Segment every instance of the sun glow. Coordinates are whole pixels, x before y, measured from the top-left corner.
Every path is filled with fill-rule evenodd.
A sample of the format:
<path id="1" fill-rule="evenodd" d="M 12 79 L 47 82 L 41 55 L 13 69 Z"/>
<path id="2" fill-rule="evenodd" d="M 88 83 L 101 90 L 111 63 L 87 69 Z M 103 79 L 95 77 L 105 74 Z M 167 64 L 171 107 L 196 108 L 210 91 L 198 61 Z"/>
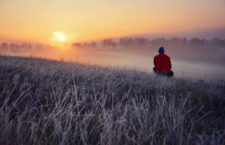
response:
<path id="1" fill-rule="evenodd" d="M 61 51 L 64 51 L 70 49 L 70 44 L 72 41 L 73 40 L 71 35 L 62 31 L 56 31 L 54 32 L 53 32 L 50 38 L 50 41 L 51 45 Z"/>
<path id="2" fill-rule="evenodd" d="M 66 40 L 65 36 L 61 35 L 59 38 L 59 40 L 63 42 L 64 41 Z"/>
<path id="3" fill-rule="evenodd" d="M 62 42 L 66 42 L 67 39 L 66 38 L 65 34 L 62 32 L 53 32 L 53 36 L 52 40 L 55 41 Z"/>

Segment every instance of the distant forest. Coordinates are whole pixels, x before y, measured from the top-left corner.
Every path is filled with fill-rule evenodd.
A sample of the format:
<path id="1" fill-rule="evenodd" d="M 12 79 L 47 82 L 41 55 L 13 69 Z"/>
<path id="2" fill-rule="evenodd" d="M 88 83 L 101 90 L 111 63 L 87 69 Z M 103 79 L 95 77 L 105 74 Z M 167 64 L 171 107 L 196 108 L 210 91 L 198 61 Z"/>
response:
<path id="1" fill-rule="evenodd" d="M 147 56 L 152 57 L 157 53 L 157 49 L 161 46 L 165 46 L 167 53 L 174 59 L 186 61 L 198 61 L 210 63 L 214 63 L 225 64 L 225 39 L 218 38 L 210 39 L 212 40 L 197 38 L 187 39 L 184 37 L 180 38 L 182 37 L 162 38 L 164 37 L 158 38 L 150 39 L 142 37 L 123 37 L 125 38 L 113 39 L 105 39 L 101 41 L 97 42 L 72 43 L 74 48 L 79 48 L 88 49 L 89 51 L 94 48 L 95 51 L 97 47 L 103 50 L 120 51 L 135 52 L 135 55 L 141 54 L 143 56 Z"/>
<path id="2" fill-rule="evenodd" d="M 225 49 L 225 39 L 215 38 L 210 40 L 198 38 L 193 38 L 188 40 L 184 37 L 182 38 L 178 37 L 168 38 L 158 38 L 150 39 L 142 37 L 123 37 L 125 38 L 113 39 L 105 39 L 101 41 L 83 42 L 77 42 L 72 44 L 73 47 L 78 47 L 87 48 L 91 47 L 91 48 L 95 47 L 112 48 L 138 48 L 136 47 L 142 48 L 146 48 L 154 46 L 166 46 L 164 47 L 171 46 L 184 48 L 187 47 L 207 47 L 220 48 Z M 19 49 L 27 49 L 25 48 L 34 49 L 39 49 L 52 47 L 50 45 L 38 44 L 34 44 L 29 42 L 15 43 L 6 42 L 2 42 L 1 44 L 0 42 L 0 49 L 10 50 Z"/>
<path id="3" fill-rule="evenodd" d="M 73 46 L 76 47 L 105 47 L 109 48 L 126 47 L 138 47 L 143 48 L 151 46 L 168 46 L 173 45 L 178 47 L 181 46 L 189 46 L 200 47 L 211 46 L 225 49 L 225 39 L 215 38 L 211 40 L 204 39 L 198 38 L 193 38 L 188 40 L 184 37 L 182 38 L 178 37 L 168 38 L 158 38 L 150 39 L 142 37 L 123 37 L 125 38 L 113 39 L 105 39 L 99 42 L 89 42 L 73 43 Z"/>
<path id="4" fill-rule="evenodd" d="M 186 39 L 185 37 L 159 38 L 150 39 L 143 37 L 123 37 L 125 38 L 111 39 L 106 39 L 99 41 L 72 43 L 72 48 L 76 49 L 80 49 L 84 51 L 112 51 L 116 52 L 121 53 L 127 52 L 127 54 L 139 55 L 149 57 L 153 57 L 157 53 L 157 49 L 161 46 L 163 46 L 166 48 L 166 52 L 174 59 L 188 61 L 197 61 L 225 64 L 225 39 L 218 38 L 210 39 L 212 40 L 198 38 Z M 27 42 L 18 43 L 0 42 L 0 51 L 23 52 L 28 52 L 28 50 L 33 53 L 40 51 L 51 50 L 52 46 L 48 45 L 40 44 L 35 44 Z"/>
<path id="5" fill-rule="evenodd" d="M 27 52 L 27 49 L 32 50 L 30 49 L 36 50 L 50 48 L 52 47 L 50 45 L 46 45 L 39 43 L 39 44 L 27 42 L 16 43 L 10 42 L 3 42 L 1 43 L 0 44 L 0 48 L 1 50 L 16 51 L 26 50 Z"/>

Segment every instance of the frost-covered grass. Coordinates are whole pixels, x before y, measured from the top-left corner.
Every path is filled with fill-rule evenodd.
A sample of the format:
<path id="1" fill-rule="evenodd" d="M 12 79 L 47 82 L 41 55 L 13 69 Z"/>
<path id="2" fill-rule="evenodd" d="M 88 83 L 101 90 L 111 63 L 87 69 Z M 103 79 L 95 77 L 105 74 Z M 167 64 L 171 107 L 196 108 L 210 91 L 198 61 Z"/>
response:
<path id="1" fill-rule="evenodd" d="M 68 145 L 72 144 L 89 145 L 148 145 L 225 145 L 225 81 L 207 83 L 202 81 L 196 81 L 177 79 L 158 78 L 150 74 L 131 70 L 111 68 L 101 68 L 101 67 L 31 58 L 12 57 L 0 56 L 0 144 L 9 145 L 26 145 L 30 144 L 41 145 L 49 144 L 54 145 Z"/>

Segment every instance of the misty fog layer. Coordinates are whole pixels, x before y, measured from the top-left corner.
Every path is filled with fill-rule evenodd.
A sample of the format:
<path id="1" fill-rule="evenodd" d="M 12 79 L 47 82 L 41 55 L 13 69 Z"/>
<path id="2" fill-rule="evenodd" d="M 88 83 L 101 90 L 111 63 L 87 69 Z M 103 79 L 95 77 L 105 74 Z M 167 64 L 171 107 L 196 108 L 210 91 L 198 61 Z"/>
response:
<path id="1" fill-rule="evenodd" d="M 101 41 L 101 46 L 98 42 L 82 43 L 84 44 L 78 43 L 75 44 L 71 47 L 67 46 L 67 48 L 56 48 L 48 46 L 44 46 L 40 45 L 31 48 L 30 44 L 23 44 L 22 46 L 14 45 L 7 45 L 4 43 L 1 44 L 0 54 L 5 55 L 28 56 L 51 59 L 82 63 L 92 65 L 97 65 L 124 68 L 134 69 L 147 72 L 152 73 L 153 63 L 153 57 L 159 53 L 157 51 L 159 46 L 165 46 L 166 54 L 170 56 L 172 63 L 172 69 L 175 73 L 175 77 L 183 78 L 187 78 L 207 80 L 225 80 L 225 57 L 225 40 L 215 39 L 211 41 L 197 39 L 193 39 L 187 42 L 187 40 L 178 38 L 169 40 L 163 39 L 153 39 L 150 44 L 147 39 L 139 38 L 140 39 L 125 38 L 118 41 L 109 39 Z"/>
<path id="2" fill-rule="evenodd" d="M 104 51 L 93 52 L 89 51 L 89 52 L 82 51 L 80 55 L 76 56 L 76 60 L 79 62 L 79 58 L 83 56 L 84 55 L 86 59 L 80 60 L 82 62 L 90 64 L 96 64 L 106 66 L 118 67 L 123 68 L 129 68 L 147 72 L 152 73 L 153 65 L 153 56 L 158 54 L 157 50 L 154 54 L 149 54 L 145 54 L 130 52 L 107 51 L 103 52 Z M 200 62 L 196 61 L 190 61 L 174 59 L 171 56 L 172 65 L 172 69 L 175 73 L 175 77 L 185 78 L 189 78 L 207 80 L 216 80 L 225 79 L 225 69 L 224 65 L 220 64 L 206 62 L 204 61 Z M 70 58 L 72 59 L 75 57 L 71 56 Z"/>

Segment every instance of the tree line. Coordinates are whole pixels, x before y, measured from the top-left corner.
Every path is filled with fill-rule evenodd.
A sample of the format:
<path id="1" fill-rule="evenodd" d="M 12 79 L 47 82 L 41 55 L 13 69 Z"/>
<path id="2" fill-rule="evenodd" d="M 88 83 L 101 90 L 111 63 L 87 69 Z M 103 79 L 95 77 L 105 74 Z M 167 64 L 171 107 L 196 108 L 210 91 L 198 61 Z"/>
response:
<path id="1" fill-rule="evenodd" d="M 38 50 L 51 47 L 52 46 L 42 44 L 40 43 L 36 44 L 28 42 L 17 43 L 9 42 L 4 42 L 0 43 L 0 49 L 3 50 L 19 51 L 19 50 L 23 51 L 21 50 L 28 50 L 26 49 L 33 50 Z"/>
<path id="2" fill-rule="evenodd" d="M 184 46 L 186 45 L 196 47 L 213 46 L 225 48 L 225 39 L 218 38 L 214 38 L 210 40 L 206 39 L 196 38 L 186 39 L 185 37 L 181 37 L 163 38 L 165 37 L 150 39 L 143 37 L 123 37 L 125 38 L 113 39 L 103 39 L 102 41 L 98 42 L 84 42 L 72 43 L 73 47 L 84 47 L 82 48 L 89 47 L 105 47 L 109 48 L 124 47 L 145 47 L 161 45 L 164 46 L 171 45 L 180 46 Z"/>

